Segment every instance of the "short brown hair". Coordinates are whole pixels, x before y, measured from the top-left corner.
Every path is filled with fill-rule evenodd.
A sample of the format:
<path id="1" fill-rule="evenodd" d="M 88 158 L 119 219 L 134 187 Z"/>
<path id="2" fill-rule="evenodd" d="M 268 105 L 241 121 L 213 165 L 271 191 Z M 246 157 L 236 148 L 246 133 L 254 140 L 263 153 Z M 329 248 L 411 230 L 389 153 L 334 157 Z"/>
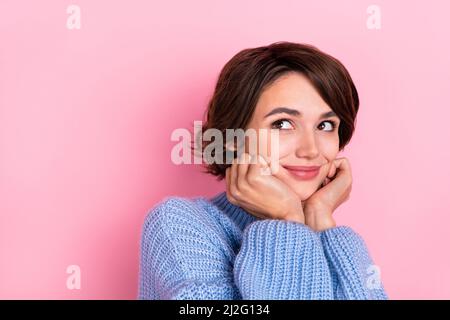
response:
<path id="1" fill-rule="evenodd" d="M 225 129 L 245 129 L 253 114 L 260 96 L 264 89 L 282 75 L 289 72 L 296 71 L 306 76 L 323 99 L 337 115 L 341 121 L 339 127 L 339 151 L 349 142 L 354 132 L 357 112 L 359 108 L 359 99 L 357 91 L 349 73 L 340 61 L 311 45 L 281 41 L 265 46 L 245 49 L 239 52 L 228 61 L 221 71 L 216 84 L 214 93 L 208 104 L 206 120 L 202 126 L 201 134 L 211 128 L 221 130 L 225 142 Z M 206 164 L 206 172 L 218 177 L 218 181 L 224 179 L 226 168 L 231 165 L 226 163 L 225 159 L 220 163 Z M 212 141 L 202 141 L 202 150 L 208 145 Z M 223 156 L 226 151 L 224 145 Z"/>

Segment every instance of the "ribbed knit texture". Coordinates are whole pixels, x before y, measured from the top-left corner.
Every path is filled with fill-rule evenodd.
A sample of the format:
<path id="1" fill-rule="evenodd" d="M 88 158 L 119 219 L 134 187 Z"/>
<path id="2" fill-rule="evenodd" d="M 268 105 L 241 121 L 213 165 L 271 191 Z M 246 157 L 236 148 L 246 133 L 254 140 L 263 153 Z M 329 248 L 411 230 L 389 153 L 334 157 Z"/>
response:
<path id="1" fill-rule="evenodd" d="M 139 276 L 139 288 L 138 299 L 193 299 L 204 300 L 275 299 L 388 299 L 381 282 L 373 281 L 373 263 L 362 238 L 348 227 L 342 226 L 316 233 L 306 225 L 291 221 L 257 218 L 240 207 L 229 202 L 224 191 L 210 198 L 203 197 L 189 198 L 173 196 L 164 199 L 152 208 L 146 217 L 142 231 Z"/>

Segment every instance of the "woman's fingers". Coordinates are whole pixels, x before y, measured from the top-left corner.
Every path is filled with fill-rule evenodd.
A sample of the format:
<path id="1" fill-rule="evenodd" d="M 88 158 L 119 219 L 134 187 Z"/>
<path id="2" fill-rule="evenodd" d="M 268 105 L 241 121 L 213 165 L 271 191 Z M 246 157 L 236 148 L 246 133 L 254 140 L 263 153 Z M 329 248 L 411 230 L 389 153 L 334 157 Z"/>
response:
<path id="1" fill-rule="evenodd" d="M 238 160 L 238 179 L 245 178 L 251 159 L 250 155 L 247 153 L 242 153 Z"/>
<path id="2" fill-rule="evenodd" d="M 344 171 L 348 171 L 347 172 L 351 177 L 351 168 L 350 163 L 347 158 L 339 158 L 334 160 L 334 164 L 336 168 Z"/>
<path id="3" fill-rule="evenodd" d="M 334 164 L 334 162 L 333 160 L 330 164 L 329 169 L 328 167 L 328 172 L 323 182 L 322 183 L 322 187 L 326 186 L 334 177 L 336 173 L 336 168 Z"/>
<path id="4" fill-rule="evenodd" d="M 269 158 L 263 155 L 258 155 L 259 162 L 261 163 L 261 167 L 260 172 L 261 170 L 262 175 L 273 175 L 278 171 L 274 170 L 273 163 L 271 163 Z"/>
<path id="5" fill-rule="evenodd" d="M 335 167 L 337 172 L 336 177 L 332 180 L 337 180 L 338 184 L 342 187 L 345 187 L 352 184 L 352 176 L 350 164 L 347 158 L 340 158 L 334 160 Z"/>
<path id="6" fill-rule="evenodd" d="M 251 184 L 259 180 L 259 176 L 266 175 L 270 175 L 270 169 L 267 162 L 259 155 L 252 155 L 251 158 L 251 163 L 248 168 L 247 175 L 247 180 L 249 184 Z"/>
<path id="7" fill-rule="evenodd" d="M 234 158 L 232 162 L 230 167 L 228 168 L 229 172 L 229 192 L 231 197 L 229 198 L 234 198 L 235 201 L 237 201 L 239 196 L 239 191 L 237 187 L 237 178 L 238 174 L 237 169 L 237 158 Z"/>
<path id="8" fill-rule="evenodd" d="M 252 167 L 252 160 L 249 154 L 244 153 L 238 158 L 233 159 L 232 166 L 226 169 L 227 189 L 227 196 L 229 201 L 234 204 L 238 206 L 242 206 L 243 204 L 247 204 L 247 200 L 245 196 L 245 192 L 249 190 L 244 188 L 250 187 L 247 180 L 248 172 L 249 168 Z M 265 218 L 264 215 L 248 206 L 245 206 L 245 210 L 246 210 L 255 216 L 261 218 Z"/>
<path id="9" fill-rule="evenodd" d="M 247 189 L 248 185 L 246 180 L 246 176 L 248 168 L 250 161 L 250 157 L 248 153 L 242 153 L 239 158 L 234 158 L 232 162 L 231 166 L 228 170 L 230 171 L 228 175 L 229 179 L 228 187 L 230 195 L 236 200 L 240 200 L 243 192 Z"/>
<path id="10" fill-rule="evenodd" d="M 337 198 L 335 200 L 338 205 L 349 198 L 349 195 L 351 190 L 352 180 L 350 164 L 347 158 L 340 158 L 334 160 L 335 165 L 336 169 L 336 175 L 329 184 L 329 188 L 330 188 L 334 191 L 329 194 Z"/>
<path id="11" fill-rule="evenodd" d="M 263 155 L 260 155 L 264 161 L 264 163 L 268 166 L 268 170 L 264 171 L 269 175 L 271 175 L 277 178 L 281 179 L 281 172 L 280 168 L 281 166 L 277 160 L 275 161 L 271 161 L 271 158 L 267 156 Z"/>
<path id="12" fill-rule="evenodd" d="M 343 159 L 339 159 L 339 161 L 337 164 L 337 165 L 341 171 L 341 168 L 344 173 L 345 171 L 345 173 L 344 177 L 347 178 L 346 184 L 347 188 L 347 194 L 346 199 L 347 201 L 350 196 L 350 193 L 352 189 L 353 178 L 352 173 L 351 166 L 349 160 L 346 158 L 341 158 Z"/>
<path id="13" fill-rule="evenodd" d="M 347 190 L 352 181 L 351 172 L 349 161 L 345 158 L 340 158 L 338 159 L 334 159 L 330 166 L 329 171 L 322 184 L 324 187 L 329 185 L 328 189 L 335 189 L 336 191 L 341 190 Z M 338 195 L 338 192 L 334 193 Z"/>
<path id="14" fill-rule="evenodd" d="M 232 168 L 231 166 L 226 169 L 226 192 L 228 200 L 233 204 L 237 205 L 237 201 L 232 194 L 231 191 L 232 178 L 231 176 L 232 172 Z"/>
<path id="15" fill-rule="evenodd" d="M 337 169 L 336 171 L 336 167 L 334 161 L 332 161 L 330 165 L 329 171 L 327 175 L 327 178 L 331 179 L 332 178 L 335 176 Z"/>
<path id="16" fill-rule="evenodd" d="M 334 159 L 331 163 L 326 177 L 323 184 L 324 186 L 331 182 L 331 181 L 336 180 L 339 175 L 340 179 L 351 177 L 351 171 L 349 163 L 347 159 L 345 158 L 337 158 L 339 159 Z"/>
<path id="17" fill-rule="evenodd" d="M 322 187 L 326 186 L 330 181 L 331 179 L 327 177 L 326 177 L 323 182 L 322 185 Z"/>
<path id="18" fill-rule="evenodd" d="M 247 177 L 247 172 L 250 165 L 251 156 L 247 153 L 243 153 L 239 158 L 237 166 L 237 189 L 240 191 L 245 191 L 248 186 Z"/>

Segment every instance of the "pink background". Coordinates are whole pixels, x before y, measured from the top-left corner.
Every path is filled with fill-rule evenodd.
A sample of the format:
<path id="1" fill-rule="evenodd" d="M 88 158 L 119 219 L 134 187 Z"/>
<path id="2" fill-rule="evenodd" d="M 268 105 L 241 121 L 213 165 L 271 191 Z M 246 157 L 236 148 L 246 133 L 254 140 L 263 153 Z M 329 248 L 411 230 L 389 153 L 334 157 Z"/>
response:
<path id="1" fill-rule="evenodd" d="M 377 1 L 381 9 L 381 30 L 369 30 L 366 26 L 368 1 L 197 1 L 74 1 L 81 9 L 81 30 L 68 30 L 66 25 L 68 1 L 34 1 L 2 0 L 0 7 L 0 298 L 57 299 L 135 299 L 137 292 L 140 231 L 145 214 L 156 202 L 169 195 L 194 196 L 215 194 L 223 190 L 224 184 L 202 173 L 198 165 L 175 166 L 170 160 L 170 152 L 175 143 L 169 140 L 175 128 L 192 128 L 193 120 L 201 120 L 220 68 L 239 50 L 283 40 L 310 43 L 340 59 L 349 70 L 359 91 L 361 104 L 355 137 L 343 153 L 352 163 L 354 182 L 351 199 L 336 210 L 337 223 L 350 225 L 365 238 L 375 262 L 380 266 L 385 286 L 390 298 L 450 298 L 450 195 L 449 109 L 450 87 L 449 4 L 444 1 Z M 69 290 L 66 286 L 66 267 L 73 264 L 81 266 L 81 290 Z"/>

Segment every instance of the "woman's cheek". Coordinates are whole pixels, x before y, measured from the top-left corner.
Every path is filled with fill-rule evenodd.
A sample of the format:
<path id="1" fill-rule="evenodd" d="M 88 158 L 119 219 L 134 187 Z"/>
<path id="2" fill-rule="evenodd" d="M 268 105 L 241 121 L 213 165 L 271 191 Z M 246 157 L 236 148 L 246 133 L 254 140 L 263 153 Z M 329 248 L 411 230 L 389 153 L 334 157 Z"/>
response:
<path id="1" fill-rule="evenodd" d="M 338 138 L 336 139 L 331 139 L 323 141 L 321 145 L 321 150 L 322 154 L 326 161 L 326 169 L 322 174 L 322 178 L 326 177 L 330 169 L 332 162 L 337 158 L 339 151 L 339 142 Z"/>
<path id="2" fill-rule="evenodd" d="M 294 137 L 295 136 L 283 136 L 280 134 L 278 142 L 277 150 L 274 150 L 278 152 L 278 159 L 289 158 L 290 153 L 291 154 L 295 154 L 295 149 L 296 143 Z M 271 146 L 271 154 L 273 154 L 273 146 Z"/>
<path id="3" fill-rule="evenodd" d="M 259 153 L 269 158 L 275 157 L 278 159 L 284 158 L 290 154 L 295 152 L 295 137 L 291 135 L 292 136 L 283 135 L 282 133 L 278 133 L 278 139 L 276 139 L 276 134 L 273 138 L 270 133 L 262 134 L 259 131 L 257 136 L 258 144 L 258 149 Z M 260 149 L 260 146 L 264 146 L 264 149 Z"/>

